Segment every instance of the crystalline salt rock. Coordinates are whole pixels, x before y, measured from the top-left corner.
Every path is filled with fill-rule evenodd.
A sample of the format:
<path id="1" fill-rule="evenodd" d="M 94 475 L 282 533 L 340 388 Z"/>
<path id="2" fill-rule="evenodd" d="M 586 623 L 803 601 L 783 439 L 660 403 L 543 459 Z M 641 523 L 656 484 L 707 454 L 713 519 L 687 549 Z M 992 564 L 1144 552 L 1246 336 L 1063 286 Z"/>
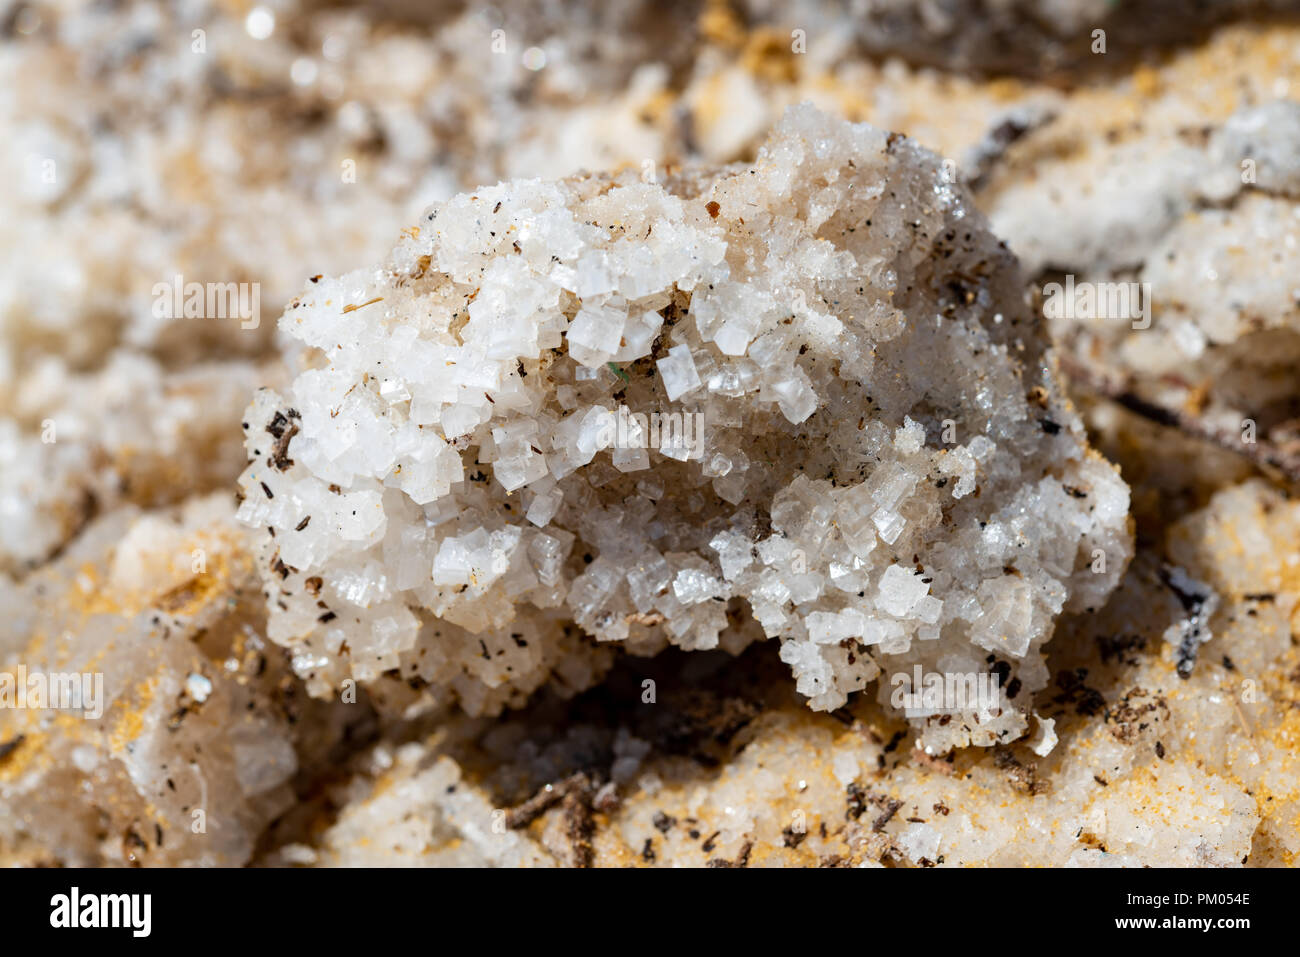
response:
<path id="1" fill-rule="evenodd" d="M 937 670 L 955 654 L 998 652 L 1030 694 L 1048 680 L 1041 652 L 1063 610 L 1096 605 L 1114 586 L 1130 554 L 1126 489 L 1114 469 L 1087 448 L 1078 419 L 1054 380 L 1048 337 L 1024 299 L 1024 275 L 935 157 L 905 138 L 799 107 L 789 110 L 748 167 L 692 168 L 644 183 L 634 170 L 551 182 L 520 179 L 438 203 L 376 267 L 309 284 L 281 320 L 282 333 L 316 352 L 282 391 L 260 391 L 248 411 L 240 516 L 257 536 L 272 641 L 293 648 L 295 667 L 319 696 L 355 676 L 405 714 L 453 700 L 475 715 L 518 705 L 552 679 L 567 693 L 599 679 L 614 650 L 735 648 L 761 634 L 774 639 L 811 708 L 836 709 L 898 657 Z M 1027 727 L 1020 711 L 1008 711 L 1008 729 Z M 1105 572 L 1092 572 L 1095 551 L 1106 553 Z"/>

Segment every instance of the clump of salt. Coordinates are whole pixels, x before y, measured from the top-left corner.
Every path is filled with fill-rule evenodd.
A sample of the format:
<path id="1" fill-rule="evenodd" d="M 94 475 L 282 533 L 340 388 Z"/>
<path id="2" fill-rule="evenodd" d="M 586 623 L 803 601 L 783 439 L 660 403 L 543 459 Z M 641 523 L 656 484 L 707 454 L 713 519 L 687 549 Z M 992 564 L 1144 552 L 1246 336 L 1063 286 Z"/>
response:
<path id="1" fill-rule="evenodd" d="M 260 392 L 248 411 L 241 519 L 260 529 L 272 640 L 290 646 L 312 692 L 324 695 L 354 677 L 401 705 L 455 699 L 474 714 L 517 704 L 543 683 L 576 690 L 598 679 L 616 645 L 647 654 L 666 646 L 737 649 L 761 634 L 782 641 L 781 655 L 813 708 L 833 710 L 883 672 L 960 659 L 1015 670 L 1029 691 L 1047 682 L 1039 651 L 1063 609 L 1095 606 L 1113 587 L 1130 554 L 1127 489 L 1112 467 L 1091 452 L 1054 379 L 1045 334 L 1026 306 L 1018 267 L 931 155 L 904 138 L 799 107 L 788 112 L 750 167 L 688 171 L 654 183 L 624 175 L 500 183 L 437 205 L 379 267 L 313 283 L 285 312 L 280 327 L 319 355 L 283 393 Z M 1024 714 L 1009 707 L 995 733 L 973 728 L 982 718 L 926 726 L 931 743 L 984 743 L 1023 732 Z"/>

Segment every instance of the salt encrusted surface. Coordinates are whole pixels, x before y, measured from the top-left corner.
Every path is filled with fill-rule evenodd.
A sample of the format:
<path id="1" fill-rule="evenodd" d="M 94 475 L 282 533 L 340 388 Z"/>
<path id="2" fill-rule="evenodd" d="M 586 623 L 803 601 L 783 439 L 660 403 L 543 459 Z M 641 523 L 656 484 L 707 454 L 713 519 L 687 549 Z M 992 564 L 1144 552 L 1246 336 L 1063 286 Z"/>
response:
<path id="1" fill-rule="evenodd" d="M 1296 564 L 1287 553 L 1300 519 L 1296 506 L 1263 482 L 1253 481 L 1226 489 L 1171 529 L 1167 540 L 1132 566 L 1108 607 L 1101 614 L 1067 617 L 1049 652 L 1054 686 L 1040 695 L 1042 737 L 989 751 L 968 750 L 937 759 L 911 748 L 916 742 L 877 704 L 856 698 L 847 725 L 785 699 L 748 655 L 742 680 L 727 680 L 727 663 L 693 676 L 692 687 L 710 695 L 698 727 L 680 700 L 672 736 L 657 737 L 646 707 L 602 710 L 603 721 L 584 725 L 581 711 L 558 718 L 544 710 L 486 729 L 465 727 L 396 752 L 381 747 L 336 796 L 346 808 L 322 838 L 275 861 L 324 864 L 519 860 L 572 864 L 580 857 L 598 866 L 1236 866 L 1288 865 L 1300 849 L 1300 796 L 1294 747 L 1297 655 L 1289 636 L 1298 599 Z M 1209 584 L 1220 601 L 1206 646 L 1188 678 L 1179 675 L 1177 649 L 1166 638 L 1184 619 L 1186 610 L 1161 573 L 1161 561 Z M 574 832 L 575 809 L 557 803 L 517 827 L 521 798 L 548 781 L 567 788 L 577 770 L 589 778 L 587 828 Z M 367 834 L 397 835 L 389 852 L 357 836 L 362 820 Z M 716 759 L 699 763 L 689 756 L 707 745 Z M 430 816 L 441 823 L 431 832 L 410 823 Z"/>
<path id="2" fill-rule="evenodd" d="M 99 674 L 102 684 L 101 715 L 42 707 L 0 708 L 0 847 L 35 847 L 33 860 L 70 865 L 238 865 L 249 861 L 260 834 L 272 820 L 294 805 L 293 778 L 325 760 L 348 724 L 361 722 L 369 712 L 363 703 L 349 706 L 308 701 L 287 668 L 284 652 L 266 643 L 255 600 L 256 579 L 244 531 L 234 520 L 225 494 L 193 500 L 171 513 L 121 508 L 87 528 L 65 554 L 18 585 L 0 577 L 0 667 L 10 674 Z"/>
<path id="3" fill-rule="evenodd" d="M 457 694 L 472 713 L 518 701 L 554 671 L 578 688 L 596 676 L 589 638 L 646 653 L 663 647 L 716 648 L 731 616 L 756 618 L 816 709 L 836 709 L 887 666 L 984 670 L 986 656 L 1007 660 L 1031 692 L 1047 681 L 1038 654 L 1061 610 L 1099 605 L 1128 559 L 1127 490 L 1109 465 L 1088 453 L 1076 415 L 1060 401 L 1038 326 L 1028 316 L 1017 269 L 928 153 L 884 131 L 838 123 L 807 107 L 790 112 L 749 167 L 649 184 L 630 177 L 500 184 L 437 206 L 380 268 L 313 282 L 283 316 L 282 329 L 320 352 L 321 361 L 280 394 L 261 392 L 246 416 L 250 465 L 241 480 L 243 521 L 267 530 L 263 546 L 271 638 L 294 648 L 296 667 L 315 694 L 388 672 Z M 704 423 L 698 448 L 629 448 L 606 428 L 621 406 L 634 413 L 696 412 Z M 1016 738 L 1026 726 L 1022 713 L 1009 707 L 930 730 L 935 746 Z"/>
<path id="4" fill-rule="evenodd" d="M 493 826 L 501 820 L 501 812 L 482 791 L 465 781 L 461 768 L 453 759 L 433 754 L 414 742 L 396 749 L 378 748 L 373 759 L 381 782 L 373 789 L 365 776 L 351 781 L 352 794 L 343 796 L 344 806 L 318 848 L 301 845 L 280 853 L 282 861 L 348 867 L 419 866 L 442 867 L 554 867 L 560 861 L 527 837 Z M 295 862 L 293 850 L 301 849 Z"/>
<path id="5" fill-rule="evenodd" d="M 1078 362 L 1169 408 L 1185 409 L 1226 436 L 1239 436 L 1249 420 L 1252 440 L 1291 444 L 1298 397 L 1292 372 L 1300 351 L 1296 282 L 1300 236 L 1300 103 L 1273 94 L 1290 88 L 1281 80 L 1270 89 L 1248 73 L 1241 78 L 1235 108 L 1187 102 L 1171 90 L 1194 70 L 1194 62 L 1147 75 L 1140 86 L 1148 103 L 1142 127 L 1130 128 L 1121 120 L 1076 139 L 1080 126 L 1098 116 L 1100 104 L 1066 105 L 1059 118 L 1020 143 L 982 198 L 995 228 L 1034 273 L 1056 282 L 1067 272 L 1076 284 L 1141 283 L 1147 313 L 1113 316 L 1102 310 L 1049 314 L 1055 335 Z M 1076 146 L 1059 158 L 1047 155 L 1067 139 Z M 1018 176 L 1028 156 L 1036 171 L 1032 179 Z M 1194 136 L 1187 123 L 1194 114 L 1201 118 Z"/>
<path id="6" fill-rule="evenodd" d="M 0 571 L 20 575 L 40 565 L 96 516 L 124 503 L 158 507 L 227 486 L 244 461 L 235 427 L 249 390 L 282 376 L 272 363 L 255 364 L 228 362 L 198 364 L 169 373 L 153 358 L 125 350 L 116 352 L 95 372 L 78 374 L 52 358 L 27 371 L 23 389 L 13 394 L 8 418 L 0 418 Z"/>
<path id="7" fill-rule="evenodd" d="M 86 661 L 128 692 L 102 727 L 58 714 L 0 713 L 0 787 L 16 809 L 0 822 L 0 860 L 30 863 L 238 863 L 257 840 L 270 863 L 581 863 L 570 829 L 582 810 L 558 805 L 529 827 L 498 833 L 499 811 L 583 767 L 616 783 L 624 812 L 591 790 L 594 864 L 736 863 L 761 864 L 990 862 L 1075 864 L 1292 863 L 1296 846 L 1293 654 L 1285 641 L 1295 596 L 1293 508 L 1257 483 L 1220 496 L 1165 546 L 1165 527 L 1250 471 L 1242 461 L 1103 405 L 1090 407 L 1090 429 L 1130 483 L 1143 557 L 1096 623 L 1061 620 L 1016 762 L 972 748 L 937 763 L 910 750 L 923 737 L 861 694 L 830 719 L 797 700 L 773 642 L 751 644 L 777 672 L 757 676 L 749 659 L 697 652 L 624 664 L 637 681 L 591 708 L 548 721 L 534 709 L 489 720 L 438 715 L 434 744 L 397 726 L 346 766 L 354 775 L 322 804 L 280 784 L 257 796 L 231 784 L 226 757 L 201 762 L 217 840 L 185 833 L 187 801 L 149 803 L 159 761 L 187 763 L 197 742 L 223 756 L 247 732 L 206 707 L 165 736 L 151 718 L 176 714 L 132 696 L 155 685 L 173 693 L 236 629 L 253 649 L 229 683 L 222 658 L 207 702 L 254 703 L 264 761 L 292 743 L 300 777 L 310 777 L 355 706 L 315 711 L 264 636 L 264 602 L 246 546 L 213 505 L 142 515 L 122 501 L 152 508 L 231 483 L 244 459 L 231 449 L 247 392 L 275 375 L 237 357 L 266 350 L 274 317 L 305 276 L 372 261 L 428 199 L 495 179 L 629 166 L 661 176 L 669 158 L 747 161 L 786 105 L 810 98 L 828 112 L 902 131 L 956 159 L 1033 273 L 1046 261 L 1080 279 L 1153 278 L 1160 297 L 1152 330 L 1061 325 L 1076 357 L 1102 361 L 1149 395 L 1231 424 L 1259 410 L 1260 432 L 1292 415 L 1293 306 L 1287 299 L 1294 126 L 1284 102 L 1300 85 L 1300 34 L 1292 24 L 1240 24 L 1147 68 L 1125 61 L 1127 40 L 1157 41 L 1147 3 L 1107 11 L 1111 55 L 1084 57 L 1096 80 L 1065 91 L 865 60 L 860 43 L 916 59 L 1035 71 L 1086 50 L 1092 15 L 1083 3 L 1040 24 L 1032 1 L 947 18 L 928 5 L 865 4 L 879 14 L 865 34 L 829 5 L 685 4 L 668 15 L 635 2 L 566 8 L 558 22 L 545 6 L 275 4 L 275 31 L 259 41 L 246 29 L 247 6 L 72 2 L 14 6 L 0 35 L 0 114 L 12 136 L 0 163 L 11 189 L 0 194 L 0 232 L 11 252 L 0 272 L 0 500 L 39 504 L 0 520 L 1 586 L 3 667 Z M 259 333 L 222 323 L 160 323 L 149 314 L 149 287 L 179 271 L 192 280 L 260 279 L 265 317 Z M 1168 564 L 1211 588 L 1218 603 L 1190 679 L 1177 678 L 1172 653 L 1185 621 L 1160 573 Z M 729 676 L 772 695 L 760 704 L 731 692 L 705 710 L 733 718 L 701 728 L 671 692 Z M 1158 701 L 1161 757 L 1145 733 L 1126 744 L 1105 715 Z M 196 593 L 185 589 L 200 528 L 229 530 Z M 532 699 L 571 689 L 607 667 L 578 635 L 573 683 L 553 680 Z M 161 650 L 140 618 L 152 604 L 208 625 L 177 624 Z M 624 720 L 649 666 L 658 665 L 660 704 L 636 706 L 661 727 Z M 418 698 L 404 682 L 370 682 L 388 712 Z M 698 735 L 728 738 L 700 761 L 680 751 Z M 207 29 L 208 56 L 196 58 L 187 44 L 195 26 Z M 797 809 L 810 821 L 805 838 L 783 835 Z M 1256 159 L 1258 183 L 1243 187 L 1238 162 Z M 357 183 L 340 181 L 342 159 L 358 160 Z M 42 158 L 57 162 L 56 182 L 41 182 Z M 735 648 L 753 636 L 726 631 L 721 642 Z M 806 53 L 792 50 L 792 29 L 805 30 Z M 236 360 L 193 370 L 199 355 Z M 496 27 L 505 28 L 505 52 L 490 50 Z M 223 612 L 189 608 L 198 593 Z M 39 442 L 48 417 L 58 439 Z M 1014 42 L 985 42 L 1005 27 Z M 1155 174 L 1122 176 L 1125 163 Z"/>

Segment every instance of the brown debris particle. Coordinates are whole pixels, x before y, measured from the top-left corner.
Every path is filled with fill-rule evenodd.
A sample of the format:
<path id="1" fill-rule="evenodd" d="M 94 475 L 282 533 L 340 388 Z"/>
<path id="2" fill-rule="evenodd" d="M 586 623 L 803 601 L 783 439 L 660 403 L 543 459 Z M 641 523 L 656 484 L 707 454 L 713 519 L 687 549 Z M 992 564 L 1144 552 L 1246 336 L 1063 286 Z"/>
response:
<path id="1" fill-rule="evenodd" d="M 518 829 L 526 826 L 551 807 L 559 802 L 571 791 L 585 789 L 588 785 L 587 775 L 579 772 L 557 783 L 549 783 L 540 789 L 531 797 L 519 805 L 507 810 L 505 817 L 505 824 L 508 829 Z"/>
<path id="2" fill-rule="evenodd" d="M 1027 765 L 1018 760 L 1009 748 L 999 745 L 994 748 L 994 762 L 996 767 L 1003 772 L 1012 789 L 1030 796 L 1042 793 L 1046 790 L 1046 784 L 1036 780 L 1036 772 L 1033 765 Z"/>
<path id="3" fill-rule="evenodd" d="M 0 762 L 4 761 L 18 748 L 22 745 L 25 740 L 25 735 L 20 734 L 6 742 L 0 743 Z"/>
<path id="4" fill-rule="evenodd" d="M 711 859 L 706 862 L 706 867 L 711 868 L 743 868 L 747 866 L 750 854 L 753 847 L 753 841 L 746 841 L 742 846 L 735 860 L 729 860 L 722 858 L 715 858 Z"/>
<path id="5" fill-rule="evenodd" d="M 873 832 L 880 832 L 888 823 L 902 806 L 903 802 L 887 795 L 872 792 L 854 782 L 847 785 L 848 805 L 846 812 L 846 820 L 857 820 L 870 807 L 876 808 L 880 813 L 873 819 L 871 827 Z"/>
<path id="6" fill-rule="evenodd" d="M 1164 697 L 1156 695 L 1140 687 L 1135 687 L 1126 693 L 1120 701 L 1106 713 L 1105 721 L 1109 731 L 1120 743 L 1133 744 L 1145 730 L 1170 718 L 1170 709 Z"/>
<path id="7" fill-rule="evenodd" d="M 375 297 L 367 301 L 359 304 L 354 304 L 348 305 L 343 308 L 342 312 L 346 314 L 358 310 L 367 306 L 383 300 L 383 297 Z"/>
<path id="8" fill-rule="evenodd" d="M 1064 706 L 1071 705 L 1077 714 L 1084 716 L 1091 716 L 1101 713 L 1105 706 L 1105 700 L 1100 692 L 1086 684 L 1088 671 L 1085 667 L 1059 671 L 1056 676 L 1057 693 L 1052 699 L 1053 703 Z"/>
<path id="9" fill-rule="evenodd" d="M 594 849 L 591 841 L 595 828 L 592 816 L 590 788 L 585 775 L 581 775 L 581 785 L 572 787 L 562 798 L 565 833 L 569 841 L 572 855 L 571 865 L 578 868 L 588 868 L 592 866 L 594 858 Z"/>
<path id="10" fill-rule="evenodd" d="M 286 453 L 291 440 L 300 430 L 300 414 L 292 408 L 285 413 L 277 411 L 265 429 L 275 439 L 270 458 L 270 465 L 281 472 L 293 466 L 294 462 Z M 270 494 L 263 482 L 263 487 L 269 498 Z"/>

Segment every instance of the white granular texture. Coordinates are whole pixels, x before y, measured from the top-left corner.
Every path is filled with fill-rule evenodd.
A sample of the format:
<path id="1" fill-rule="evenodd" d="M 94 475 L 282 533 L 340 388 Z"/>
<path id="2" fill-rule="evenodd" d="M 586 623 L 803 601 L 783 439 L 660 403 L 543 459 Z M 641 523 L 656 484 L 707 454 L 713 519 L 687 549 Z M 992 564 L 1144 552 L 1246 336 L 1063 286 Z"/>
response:
<path id="1" fill-rule="evenodd" d="M 1248 425 L 1273 444 L 1289 444 L 1293 433 L 1289 409 L 1295 402 L 1294 366 L 1300 355 L 1300 290 L 1294 278 L 1300 265 L 1300 101 L 1272 100 L 1206 119 L 1204 143 L 1183 142 L 1167 128 L 1182 116 L 1170 102 L 1152 109 L 1141 136 L 1111 138 L 1105 128 L 1077 151 L 1035 166 L 1033 175 L 1011 174 L 989 206 L 992 223 L 1032 272 L 1060 271 L 1109 294 L 1128 288 L 1143 298 L 1141 312 L 1089 307 L 1048 312 L 1056 338 L 1080 365 L 1094 368 L 1165 408 L 1185 408 L 1223 435 L 1239 434 Z M 1035 148 L 1045 155 L 1054 151 L 1045 141 L 1064 142 L 1075 135 L 1077 116 L 1046 132 Z"/>
<path id="2" fill-rule="evenodd" d="M 633 174 L 503 183 L 438 204 L 379 267 L 312 282 L 281 318 L 281 330 L 319 352 L 283 394 L 261 391 L 245 417 L 250 464 L 241 480 L 243 521 L 265 529 L 263 564 L 272 640 L 293 647 L 295 666 L 315 694 L 384 675 L 477 714 L 516 704 L 547 680 L 572 690 L 597 680 L 613 643 L 643 655 L 666 647 L 736 649 L 761 633 L 783 642 L 781 655 L 814 709 L 835 709 L 883 671 L 1011 669 L 1029 692 L 1047 683 L 1039 652 L 1062 609 L 1095 607 L 1113 587 L 1130 554 L 1127 486 L 1086 444 L 1078 418 L 1058 393 L 1043 332 L 1027 308 L 1019 268 L 931 155 L 900 136 L 799 107 L 786 114 L 752 165 L 643 182 Z M 935 725 L 928 744 L 994 743 L 1025 731 L 1024 714 L 1011 705 Z M 687 428 L 653 427 L 672 414 Z"/>
<path id="3" fill-rule="evenodd" d="M 228 486 L 245 461 L 235 427 L 250 390 L 279 374 L 272 366 L 233 362 L 204 363 L 169 372 L 152 357 L 118 349 L 96 371 L 79 373 L 53 358 L 32 364 L 0 421 L 0 572 L 21 575 L 39 567 L 78 535 L 89 520 L 124 503 L 153 507 L 183 501 L 188 496 Z"/>

